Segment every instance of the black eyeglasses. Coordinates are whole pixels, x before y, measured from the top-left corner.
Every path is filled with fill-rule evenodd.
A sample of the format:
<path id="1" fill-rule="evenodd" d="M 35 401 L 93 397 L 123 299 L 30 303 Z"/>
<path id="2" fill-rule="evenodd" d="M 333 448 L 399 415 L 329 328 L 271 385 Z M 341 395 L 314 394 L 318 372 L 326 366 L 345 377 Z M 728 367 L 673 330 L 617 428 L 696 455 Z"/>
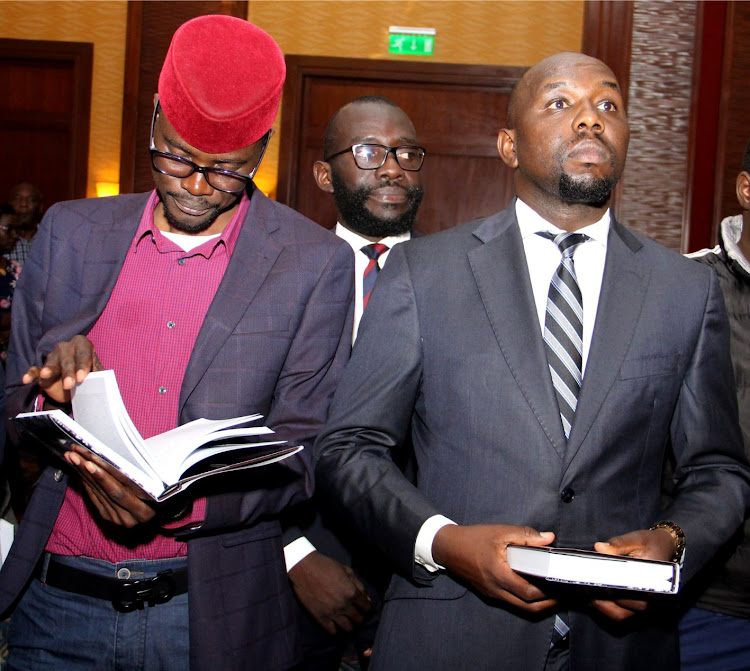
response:
<path id="1" fill-rule="evenodd" d="M 196 172 L 201 173 L 209 185 L 216 190 L 229 193 L 238 193 L 243 191 L 256 173 L 264 156 L 268 144 L 273 133 L 273 129 L 269 130 L 263 138 L 264 142 L 260 156 L 255 166 L 249 175 L 244 174 L 218 168 L 199 166 L 187 158 L 158 150 L 155 146 L 154 139 L 154 125 L 160 106 L 157 100 L 152 118 L 150 137 L 150 152 L 152 167 L 159 173 L 178 178 L 186 178 Z"/>
<path id="2" fill-rule="evenodd" d="M 420 171 L 427 151 L 423 147 L 412 145 L 406 145 L 391 147 L 378 144 L 359 143 L 328 156 L 324 161 L 329 161 L 338 156 L 351 152 L 358 168 L 365 170 L 373 170 L 382 167 L 385 163 L 389 154 L 393 154 L 399 166 L 405 171 Z"/>

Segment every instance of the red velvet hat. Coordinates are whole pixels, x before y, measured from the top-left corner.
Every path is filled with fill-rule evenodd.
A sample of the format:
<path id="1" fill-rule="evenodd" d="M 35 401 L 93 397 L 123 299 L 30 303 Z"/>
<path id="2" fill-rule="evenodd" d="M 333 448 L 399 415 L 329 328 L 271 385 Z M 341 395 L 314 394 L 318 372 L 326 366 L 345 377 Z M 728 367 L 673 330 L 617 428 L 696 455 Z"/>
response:
<path id="1" fill-rule="evenodd" d="M 203 152 L 220 154 L 238 150 L 256 142 L 271 128 L 279 106 L 285 74 L 285 62 L 279 46 L 267 33 L 245 20 L 224 15 L 205 15 L 188 21 L 178 28 L 173 37 L 160 75 L 158 89 L 161 108 L 172 126 L 183 140 Z"/>

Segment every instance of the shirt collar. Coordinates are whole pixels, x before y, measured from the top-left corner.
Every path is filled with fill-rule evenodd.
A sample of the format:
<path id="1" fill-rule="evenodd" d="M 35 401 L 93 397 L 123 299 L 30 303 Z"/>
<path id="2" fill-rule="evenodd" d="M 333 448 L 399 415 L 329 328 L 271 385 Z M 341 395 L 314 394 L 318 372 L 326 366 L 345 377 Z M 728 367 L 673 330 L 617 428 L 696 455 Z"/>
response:
<path id="1" fill-rule="evenodd" d="M 371 241 L 348 228 L 337 222 L 335 232 L 337 236 L 348 242 L 354 251 L 358 252 L 364 247 L 372 243 Z M 411 233 L 407 232 L 402 234 L 394 236 L 389 236 L 379 241 L 381 243 L 386 245 L 389 249 L 395 245 L 408 240 L 411 238 Z"/>
<path id="2" fill-rule="evenodd" d="M 556 235 L 564 231 L 543 218 L 524 202 L 517 198 L 515 205 L 515 210 L 521 234 L 524 239 L 542 231 L 549 231 Z M 609 207 L 602 217 L 596 222 L 576 231 L 585 234 L 606 248 L 611 216 Z"/>
<path id="3" fill-rule="evenodd" d="M 249 207 L 250 201 L 245 191 L 243 193 L 240 202 L 231 220 L 218 238 L 213 238 L 204 244 L 193 249 L 189 254 L 200 253 L 208 258 L 219 245 L 225 246 L 228 255 L 231 256 L 237 241 L 241 228 Z M 156 227 L 154 221 L 154 211 L 160 200 L 158 193 L 155 189 L 150 196 L 142 216 L 132 244 L 133 251 L 137 251 L 138 247 L 145 238 L 152 239 L 158 244 L 168 241 Z M 170 241 L 170 245 L 175 244 Z"/>
<path id="4" fill-rule="evenodd" d="M 744 256 L 740 250 L 738 244 L 742 233 L 743 223 L 743 215 L 737 215 L 723 219 L 720 225 L 721 233 L 721 243 L 728 257 L 737 263 L 746 273 L 750 274 L 750 263 Z"/>

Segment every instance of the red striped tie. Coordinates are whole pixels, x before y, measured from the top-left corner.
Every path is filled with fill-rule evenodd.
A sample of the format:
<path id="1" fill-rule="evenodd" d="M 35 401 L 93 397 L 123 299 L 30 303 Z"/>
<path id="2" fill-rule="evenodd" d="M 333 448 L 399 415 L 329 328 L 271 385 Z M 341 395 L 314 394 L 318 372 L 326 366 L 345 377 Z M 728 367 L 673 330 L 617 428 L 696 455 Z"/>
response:
<path id="1" fill-rule="evenodd" d="M 360 250 L 370 259 L 364 271 L 363 278 L 363 310 L 366 308 L 379 271 L 378 257 L 389 248 L 381 243 L 377 243 L 364 246 Z"/>

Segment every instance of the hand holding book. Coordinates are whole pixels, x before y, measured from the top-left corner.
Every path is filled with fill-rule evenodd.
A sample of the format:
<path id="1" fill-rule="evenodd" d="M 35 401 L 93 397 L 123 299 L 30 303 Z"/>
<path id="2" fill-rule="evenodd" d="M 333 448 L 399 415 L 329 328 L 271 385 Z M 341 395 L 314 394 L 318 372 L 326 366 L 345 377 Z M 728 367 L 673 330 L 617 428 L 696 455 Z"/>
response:
<path id="1" fill-rule="evenodd" d="M 662 529 L 650 529 L 631 532 L 594 545 L 595 550 L 607 554 L 625 555 L 644 559 L 671 563 L 674 569 L 672 588 L 668 593 L 675 594 L 679 590 L 680 580 L 680 567 L 672 562 L 675 552 L 675 545 L 670 533 Z M 645 610 L 648 605 L 648 599 L 631 599 L 615 598 L 611 600 L 599 599 L 592 600 L 592 605 L 606 616 L 616 621 L 621 621 L 627 619 L 636 613 Z"/>
<path id="2" fill-rule="evenodd" d="M 75 443 L 71 443 L 70 450 L 64 453 L 65 460 L 77 470 L 91 502 L 104 520 L 116 525 L 131 528 L 139 524 L 151 522 L 157 516 L 157 508 L 147 502 L 148 496 L 143 490 L 131 480 L 125 477 L 115 468 L 108 464 L 94 453 Z"/>
<path id="3" fill-rule="evenodd" d="M 646 592 L 671 594 L 676 593 L 679 587 L 680 566 L 670 560 L 674 553 L 674 543 L 669 534 L 657 529 L 634 531 L 594 545 L 597 552 L 563 548 L 535 548 L 523 546 L 509 546 L 507 556 L 511 568 L 524 574 L 536 576 L 553 581 L 614 590 L 612 599 L 594 598 L 591 604 L 613 620 L 624 620 L 648 606 L 648 596 L 637 596 L 636 592 Z M 633 591 L 630 595 L 621 590 Z"/>
<path id="4" fill-rule="evenodd" d="M 234 470 L 262 466 L 282 460 L 300 451 L 302 446 L 291 446 L 280 440 L 267 440 L 274 431 L 264 426 L 245 426 L 261 419 L 259 414 L 216 420 L 198 419 L 147 439 L 143 439 L 128 414 L 121 397 L 113 370 L 90 372 L 73 390 L 72 406 L 75 420 L 59 409 L 19 414 L 14 420 L 31 439 L 61 455 L 79 470 L 86 479 L 87 489 L 98 497 L 97 503 L 105 508 L 116 520 L 120 519 L 119 511 L 112 511 L 108 499 L 122 497 L 131 504 L 124 521 L 130 523 L 150 515 L 134 500 L 148 497 L 158 502 L 167 499 L 199 479 Z M 71 444 L 77 444 L 86 449 L 71 451 Z"/>

